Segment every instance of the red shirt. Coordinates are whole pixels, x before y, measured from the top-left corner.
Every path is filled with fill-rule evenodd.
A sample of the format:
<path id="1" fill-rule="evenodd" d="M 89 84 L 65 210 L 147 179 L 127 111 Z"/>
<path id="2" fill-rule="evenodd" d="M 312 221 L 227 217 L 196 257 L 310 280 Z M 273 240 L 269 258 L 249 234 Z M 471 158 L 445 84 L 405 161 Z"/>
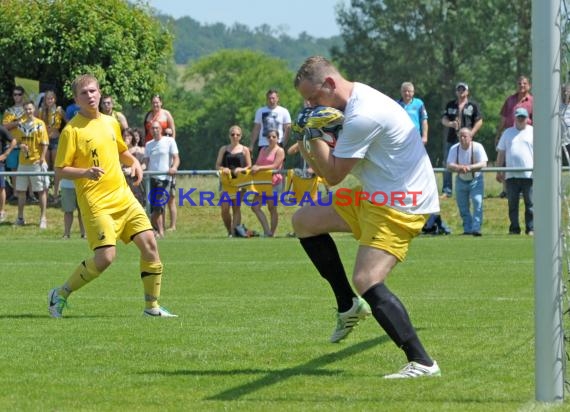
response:
<path id="1" fill-rule="evenodd" d="M 162 128 L 161 132 L 163 136 L 166 130 L 169 126 L 168 121 L 168 117 L 163 108 L 159 112 L 153 113 L 152 111 L 148 113 L 145 119 L 145 125 L 144 123 L 146 133 L 145 136 L 145 143 L 153 140 L 152 129 L 152 122 L 158 122 Z"/>
<path id="2" fill-rule="evenodd" d="M 500 113 L 502 117 L 503 122 L 503 126 L 505 129 L 514 126 L 515 121 L 514 117 L 514 113 L 516 109 L 520 107 L 524 108 L 528 111 L 529 115 L 527 119 L 527 124 L 532 125 L 532 120 L 533 96 L 530 94 L 526 95 L 523 99 L 519 100 L 517 92 L 507 98 L 504 103 L 501 109 Z"/>

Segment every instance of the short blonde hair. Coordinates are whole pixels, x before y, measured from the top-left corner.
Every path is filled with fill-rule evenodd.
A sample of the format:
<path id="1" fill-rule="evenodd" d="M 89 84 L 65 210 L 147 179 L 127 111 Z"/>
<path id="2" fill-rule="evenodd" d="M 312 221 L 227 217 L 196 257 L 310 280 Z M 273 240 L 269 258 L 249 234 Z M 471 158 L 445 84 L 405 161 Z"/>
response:
<path id="1" fill-rule="evenodd" d="M 94 82 L 97 86 L 97 89 L 99 89 L 99 83 L 97 79 L 94 75 L 88 74 L 84 74 L 76 77 L 73 81 L 71 85 L 71 88 L 74 96 L 77 96 L 79 89 L 86 84 Z"/>
<path id="2" fill-rule="evenodd" d="M 299 69 L 294 80 L 294 87 L 297 88 L 302 81 L 305 80 L 313 84 L 318 84 L 323 82 L 327 76 L 340 74 L 334 65 L 327 59 L 321 56 L 313 56 L 306 59 Z"/>

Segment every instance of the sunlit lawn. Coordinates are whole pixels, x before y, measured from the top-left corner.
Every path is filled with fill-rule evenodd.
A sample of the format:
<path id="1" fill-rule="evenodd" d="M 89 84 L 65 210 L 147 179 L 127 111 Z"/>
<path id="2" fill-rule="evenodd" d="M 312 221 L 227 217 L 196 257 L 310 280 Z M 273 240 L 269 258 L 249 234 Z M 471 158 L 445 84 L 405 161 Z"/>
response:
<path id="1" fill-rule="evenodd" d="M 506 236 L 506 200 L 489 198 L 485 233 L 481 239 L 454 235 L 420 237 L 414 241 L 407 261 L 396 268 L 388 283 L 406 305 L 425 345 L 442 369 L 442 378 L 389 382 L 381 377 L 398 369 L 406 362 L 402 354 L 370 318 L 341 344 L 327 343 L 334 324 L 334 301 L 324 281 L 311 266 L 296 239 L 283 237 L 291 228 L 288 219 L 295 209 L 283 207 L 279 238 L 227 239 L 216 208 L 180 208 L 179 228 L 159 243 L 165 267 L 162 303 L 181 317 L 174 319 L 150 319 L 142 317 L 142 287 L 138 271 L 138 255 L 134 246 L 120 246 L 117 260 L 102 277 L 73 295 L 63 320 L 49 319 L 46 306 L 47 290 L 61 283 L 89 251 L 75 231 L 73 240 L 60 241 L 59 211 L 50 208 L 51 229 L 41 233 L 34 224 L 22 228 L 0 225 L 3 297 L 0 313 L 2 348 L 0 355 L 0 410 L 35 411 L 200 410 L 377 411 L 501 411 L 534 410 L 533 239 L 525 236 Z M 350 271 L 357 246 L 348 234 L 334 237 Z M 461 232 L 453 199 L 442 201 L 443 216 L 457 233 Z M 244 210 L 244 221 L 257 230 L 253 214 Z M 30 205 L 30 217 L 37 211 Z"/>

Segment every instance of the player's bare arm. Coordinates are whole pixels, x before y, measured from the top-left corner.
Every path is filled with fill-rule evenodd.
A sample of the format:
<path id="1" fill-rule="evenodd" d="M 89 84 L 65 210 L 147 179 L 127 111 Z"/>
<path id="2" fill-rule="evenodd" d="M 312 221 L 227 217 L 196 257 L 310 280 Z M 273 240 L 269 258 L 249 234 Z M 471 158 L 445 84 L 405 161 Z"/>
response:
<path id="1" fill-rule="evenodd" d="M 330 185 L 335 185 L 340 183 L 350 172 L 355 165 L 360 159 L 356 158 L 340 158 L 336 157 L 332 154 L 332 150 L 329 145 L 320 139 L 310 139 L 311 152 L 310 154 L 313 158 L 313 162 L 319 172 L 321 177 L 325 178 Z"/>
<path id="2" fill-rule="evenodd" d="M 81 178 L 86 178 L 92 180 L 97 180 L 105 173 L 103 169 L 99 167 L 95 166 L 88 168 L 79 168 L 68 166 L 63 167 L 55 167 L 55 173 L 58 178 L 62 179 L 62 178 L 66 179 L 73 180 Z"/>

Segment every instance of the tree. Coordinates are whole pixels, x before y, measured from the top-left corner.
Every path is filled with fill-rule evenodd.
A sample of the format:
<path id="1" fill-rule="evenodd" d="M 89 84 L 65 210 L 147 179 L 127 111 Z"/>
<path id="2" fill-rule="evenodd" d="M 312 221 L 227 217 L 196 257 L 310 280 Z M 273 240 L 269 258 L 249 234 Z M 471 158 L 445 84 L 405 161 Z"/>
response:
<path id="1" fill-rule="evenodd" d="M 133 5 L 125 0 L 99 0 L 95 2 L 86 2 L 79 0 L 3 0 L 0 4 L 0 55 L 4 56 L 1 88 L 8 97 L 16 76 L 38 80 L 55 86 L 60 97 L 71 97 L 70 84 L 76 75 L 87 72 L 96 75 L 100 81 L 103 92 L 115 96 L 119 102 L 135 105 L 147 100 L 152 93 L 165 88 L 165 72 L 172 59 L 172 38 L 168 31 L 153 17 L 149 8 L 139 1 Z"/>
<path id="2" fill-rule="evenodd" d="M 531 2 L 527 0 L 514 1 L 510 0 L 478 1 L 458 0 L 352 0 L 350 6 L 341 7 L 338 11 L 338 20 L 342 28 L 342 36 L 346 45 L 345 49 L 335 48 L 332 53 L 339 66 L 353 78 L 366 82 L 395 97 L 399 96 L 399 86 L 404 81 L 412 81 L 416 87 L 416 91 L 425 101 L 430 113 L 430 141 L 428 148 L 433 161 L 442 158 L 440 113 L 446 101 L 454 98 L 454 84 L 460 80 L 469 83 L 472 97 L 482 105 L 484 116 L 484 127 L 476 137 L 485 143 L 488 153 L 494 153 L 492 145 L 497 124 L 499 107 L 506 95 L 513 92 L 518 74 L 531 74 L 530 24 Z"/>
<path id="3" fill-rule="evenodd" d="M 213 168 L 218 150 L 222 145 L 229 143 L 228 136 L 229 127 L 236 124 L 242 128 L 244 137 L 242 143 L 248 145 L 254 118 L 255 110 L 266 103 L 265 93 L 269 88 L 276 88 L 279 92 L 281 105 L 288 108 L 293 115 L 301 108 L 302 100 L 293 87 L 294 73 L 289 70 L 285 61 L 270 57 L 262 53 L 245 50 L 223 50 L 199 60 L 187 68 L 183 78 L 186 84 L 194 85 L 192 96 L 187 102 L 191 105 L 187 112 L 191 118 L 188 131 L 182 131 L 186 135 L 190 135 L 190 140 L 178 141 L 187 159 L 182 159 L 185 168 L 200 169 L 209 169 Z"/>

